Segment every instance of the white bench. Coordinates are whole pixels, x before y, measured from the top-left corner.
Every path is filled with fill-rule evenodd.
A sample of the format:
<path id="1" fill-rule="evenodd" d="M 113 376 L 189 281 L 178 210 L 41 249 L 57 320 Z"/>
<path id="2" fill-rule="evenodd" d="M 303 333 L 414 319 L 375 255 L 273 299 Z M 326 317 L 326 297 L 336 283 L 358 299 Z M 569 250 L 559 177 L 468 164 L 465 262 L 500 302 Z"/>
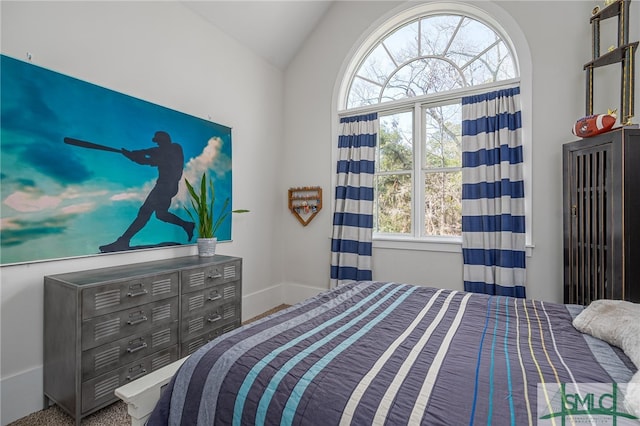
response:
<path id="1" fill-rule="evenodd" d="M 115 394 L 127 404 L 127 409 L 128 413 L 131 417 L 131 426 L 143 426 L 151 414 L 161 395 L 162 390 L 187 358 L 185 357 L 168 365 L 150 373 L 130 383 L 115 389 Z"/>

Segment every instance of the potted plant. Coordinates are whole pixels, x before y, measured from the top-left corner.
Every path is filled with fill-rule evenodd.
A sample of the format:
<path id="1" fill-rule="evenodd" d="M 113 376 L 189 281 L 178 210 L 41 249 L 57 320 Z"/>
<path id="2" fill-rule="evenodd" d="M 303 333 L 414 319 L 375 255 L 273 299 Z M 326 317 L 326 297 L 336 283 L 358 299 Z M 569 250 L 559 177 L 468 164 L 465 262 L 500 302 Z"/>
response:
<path id="1" fill-rule="evenodd" d="M 250 211 L 245 209 L 230 210 L 229 202 L 229 198 L 226 199 L 218 217 L 214 219 L 214 213 L 215 191 L 213 181 L 210 176 L 207 182 L 206 171 L 202 176 L 198 193 L 189 181 L 185 177 L 185 181 L 191 200 L 191 208 L 185 207 L 185 209 L 190 218 L 196 223 L 198 235 L 197 243 L 199 256 L 214 256 L 217 239 L 216 232 L 230 213 L 245 213 Z"/>

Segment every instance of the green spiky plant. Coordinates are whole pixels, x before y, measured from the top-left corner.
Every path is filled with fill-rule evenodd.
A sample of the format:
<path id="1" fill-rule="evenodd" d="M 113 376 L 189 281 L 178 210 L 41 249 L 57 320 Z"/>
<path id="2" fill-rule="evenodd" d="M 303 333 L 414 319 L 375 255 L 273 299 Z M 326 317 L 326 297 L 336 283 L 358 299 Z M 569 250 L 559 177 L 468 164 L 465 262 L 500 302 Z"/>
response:
<path id="1" fill-rule="evenodd" d="M 216 233 L 228 215 L 232 213 L 245 213 L 250 211 L 245 209 L 229 210 L 229 198 L 226 199 L 218 217 L 214 220 L 215 187 L 210 176 L 207 182 L 206 171 L 202 176 L 198 194 L 189 181 L 185 177 L 185 182 L 189 193 L 191 197 L 191 208 L 185 207 L 186 212 L 189 216 L 197 225 L 198 236 L 201 238 L 212 238 L 216 237 Z"/>

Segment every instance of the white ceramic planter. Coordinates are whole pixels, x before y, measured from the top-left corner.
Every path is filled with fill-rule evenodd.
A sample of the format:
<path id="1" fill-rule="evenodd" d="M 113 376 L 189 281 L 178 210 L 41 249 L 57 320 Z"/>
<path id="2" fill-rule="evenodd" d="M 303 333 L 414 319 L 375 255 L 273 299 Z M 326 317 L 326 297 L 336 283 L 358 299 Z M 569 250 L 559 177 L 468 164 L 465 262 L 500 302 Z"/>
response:
<path id="1" fill-rule="evenodd" d="M 210 257 L 215 255 L 215 251 L 217 242 L 217 238 L 216 237 L 212 238 L 197 238 L 198 255 L 202 257 Z"/>

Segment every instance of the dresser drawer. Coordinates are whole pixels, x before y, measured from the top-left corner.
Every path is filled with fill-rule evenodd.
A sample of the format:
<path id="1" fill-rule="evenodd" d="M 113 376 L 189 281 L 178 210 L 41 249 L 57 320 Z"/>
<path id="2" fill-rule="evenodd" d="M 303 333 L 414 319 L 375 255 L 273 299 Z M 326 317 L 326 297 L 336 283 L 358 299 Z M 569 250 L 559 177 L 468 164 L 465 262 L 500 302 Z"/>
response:
<path id="1" fill-rule="evenodd" d="M 162 349 L 165 349 L 178 343 L 178 323 L 174 322 L 166 326 L 154 329 L 140 335 L 130 336 L 83 352 L 82 359 L 82 380 L 84 381 L 96 376 L 106 373 L 116 368 L 121 365 L 130 363 L 147 356 Z"/>
<path id="2" fill-rule="evenodd" d="M 207 343 L 223 334 L 240 327 L 240 320 L 237 320 L 200 335 L 182 343 L 180 346 L 180 357 L 184 357 L 193 353 Z"/>
<path id="3" fill-rule="evenodd" d="M 97 377 L 82 383 L 82 412 L 84 413 L 94 407 L 118 400 L 114 393 L 115 389 L 149 373 L 165 366 L 178 359 L 178 350 L 177 345 L 167 349 L 157 352 L 133 363 L 128 364 L 109 373 Z"/>
<path id="4" fill-rule="evenodd" d="M 178 297 L 150 303 L 125 310 L 89 319 L 82 322 L 82 351 L 132 335 L 138 335 L 156 327 L 178 321 Z"/>
<path id="5" fill-rule="evenodd" d="M 229 282 L 236 281 L 241 279 L 241 259 L 228 262 L 197 268 L 182 271 L 182 294 Z"/>
<path id="6" fill-rule="evenodd" d="M 239 300 L 241 291 L 240 282 L 236 281 L 210 287 L 197 291 L 184 294 L 181 299 L 182 317 L 189 316 L 193 313 L 203 310 L 215 309 L 220 305 Z"/>
<path id="7" fill-rule="evenodd" d="M 186 341 L 197 335 L 208 332 L 227 325 L 235 321 L 240 321 L 240 301 L 234 301 L 234 302 L 223 304 L 213 308 L 199 311 L 189 316 L 183 316 L 181 323 L 181 335 L 182 341 Z"/>
<path id="8" fill-rule="evenodd" d="M 86 319 L 132 307 L 179 295 L 179 271 L 170 273 L 146 276 L 89 288 L 82 290 L 82 318 Z"/>

